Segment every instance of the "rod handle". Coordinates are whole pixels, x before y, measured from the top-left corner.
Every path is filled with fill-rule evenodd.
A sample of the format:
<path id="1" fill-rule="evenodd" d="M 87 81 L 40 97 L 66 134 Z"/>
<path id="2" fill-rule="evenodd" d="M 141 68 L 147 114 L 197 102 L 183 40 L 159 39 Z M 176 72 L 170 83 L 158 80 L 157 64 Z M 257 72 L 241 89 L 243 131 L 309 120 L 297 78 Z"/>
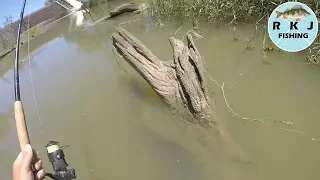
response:
<path id="1" fill-rule="evenodd" d="M 30 142 L 27 128 L 26 123 L 23 106 L 21 101 L 15 101 L 14 106 L 15 117 L 17 133 L 21 151 L 24 152 L 25 152 L 25 148 L 27 144 L 30 144 Z"/>

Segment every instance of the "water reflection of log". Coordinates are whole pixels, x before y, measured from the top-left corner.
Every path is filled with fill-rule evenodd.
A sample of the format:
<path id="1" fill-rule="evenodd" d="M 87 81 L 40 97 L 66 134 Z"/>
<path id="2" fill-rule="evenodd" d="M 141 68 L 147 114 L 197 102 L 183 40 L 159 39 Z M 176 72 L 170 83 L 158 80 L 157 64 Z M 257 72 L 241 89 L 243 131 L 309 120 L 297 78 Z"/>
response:
<path id="1" fill-rule="evenodd" d="M 204 70 L 200 53 L 196 47 L 191 35 L 186 35 L 187 43 L 185 44 L 180 40 L 173 38 L 169 38 L 170 43 L 173 50 L 173 60 L 165 62 L 158 59 L 145 45 L 124 29 L 119 27 L 116 32 L 112 34 L 113 46 L 117 51 L 148 83 L 161 98 L 167 104 L 180 113 L 173 113 L 172 115 L 176 122 L 180 121 L 181 124 L 184 128 L 183 136 L 186 136 L 188 140 L 184 141 L 183 138 L 175 138 L 175 135 L 168 135 L 168 139 L 172 137 L 181 144 L 186 147 L 190 147 L 190 142 L 193 138 L 196 144 L 198 144 L 211 152 L 218 153 L 217 148 L 224 148 L 219 155 L 223 160 L 235 160 L 234 163 L 243 162 L 250 164 L 254 164 L 250 159 L 248 160 L 246 156 L 238 146 L 234 143 L 232 138 L 223 126 L 222 119 L 216 106 L 213 99 L 211 99 L 207 93 L 207 88 L 204 76 Z M 188 124 L 188 128 L 185 128 L 184 123 Z M 221 166 L 221 167 L 230 169 L 230 167 Z M 157 126 L 161 126 L 162 123 L 158 123 Z M 180 119 L 185 121 L 181 123 Z M 226 180 L 231 178 L 222 178 Z M 167 132 L 162 134 L 168 134 Z"/>

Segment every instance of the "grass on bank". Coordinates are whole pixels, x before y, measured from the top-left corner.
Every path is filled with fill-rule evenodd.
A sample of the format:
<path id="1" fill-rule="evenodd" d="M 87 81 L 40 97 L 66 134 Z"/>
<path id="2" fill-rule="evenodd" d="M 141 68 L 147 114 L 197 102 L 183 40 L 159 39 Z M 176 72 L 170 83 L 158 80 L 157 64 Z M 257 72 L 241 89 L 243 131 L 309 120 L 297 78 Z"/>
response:
<path id="1" fill-rule="evenodd" d="M 183 23 L 191 21 L 194 28 L 197 28 L 199 21 L 214 22 L 223 22 L 230 26 L 235 26 L 241 24 L 256 24 L 257 29 L 264 31 L 266 30 L 268 19 L 273 10 L 279 5 L 289 1 L 281 0 L 148 0 L 150 5 L 150 11 L 153 16 L 159 19 L 174 19 Z M 310 55 L 307 59 L 309 62 L 320 65 L 320 57 L 319 34 L 318 37 L 314 44 L 310 48 Z M 317 17 L 319 17 L 320 11 L 320 0 L 300 0 L 299 2 L 306 4 L 314 11 Z"/>
<path id="2" fill-rule="evenodd" d="M 231 24 L 234 24 L 250 22 L 255 22 L 260 20 L 261 23 L 265 22 L 274 9 L 279 5 L 288 1 L 280 0 L 149 0 L 150 5 L 151 9 L 153 15 L 162 18 L 176 18 L 182 20 L 197 20 L 220 21 L 227 22 Z M 304 3 L 314 10 L 317 16 L 319 15 L 318 9 L 320 5 L 320 0 L 302 0 L 298 2 Z"/>
<path id="3" fill-rule="evenodd" d="M 83 3 L 83 7 L 86 8 L 90 8 L 106 2 L 108 1 L 106 0 L 88 0 L 84 2 Z"/>
<path id="4" fill-rule="evenodd" d="M 30 40 L 39 35 L 43 32 L 43 28 L 41 24 L 40 24 L 36 26 L 31 28 L 30 29 L 23 32 L 20 37 L 20 43 L 23 44 L 24 44 L 28 42 L 28 38 Z M 7 46 L 6 48 L 1 47 L 0 50 L 0 57 L 1 57 L 5 54 L 12 51 L 12 50 L 16 45 L 16 39 L 11 39 L 6 42 Z"/>
<path id="5" fill-rule="evenodd" d="M 42 31 L 40 25 L 36 25 L 38 26 L 35 26 L 26 31 L 21 34 L 21 40 L 28 40 L 29 37 L 30 39 L 33 38 L 38 35 L 41 34 Z"/>

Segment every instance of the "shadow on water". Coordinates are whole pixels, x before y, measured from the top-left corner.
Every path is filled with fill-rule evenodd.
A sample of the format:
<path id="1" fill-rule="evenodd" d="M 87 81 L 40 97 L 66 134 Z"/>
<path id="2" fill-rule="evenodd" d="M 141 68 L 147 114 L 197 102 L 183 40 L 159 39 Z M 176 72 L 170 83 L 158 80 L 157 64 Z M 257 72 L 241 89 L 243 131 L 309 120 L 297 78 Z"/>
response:
<path id="1" fill-rule="evenodd" d="M 143 113 L 142 124 L 146 128 L 145 132 L 151 132 L 155 135 L 149 137 L 152 141 L 156 136 L 179 147 L 189 154 L 188 156 L 193 158 L 195 163 L 199 163 L 198 167 L 201 166 L 201 172 L 194 172 L 197 178 L 204 179 L 228 179 L 233 180 L 246 178 L 247 179 L 261 179 L 257 173 L 257 164 L 248 156 L 243 155 L 240 151 L 234 156 L 236 154 L 230 154 L 228 149 L 225 149 L 223 140 L 221 136 L 217 135 L 213 129 L 205 129 L 201 126 L 190 123 L 194 117 L 185 114 L 181 114 L 181 111 L 178 112 L 164 107 L 152 106 L 153 107 L 143 111 L 152 112 L 152 114 Z M 163 146 L 164 149 L 173 146 Z M 178 156 L 173 157 L 179 161 Z M 183 152 L 180 150 L 176 152 Z M 185 168 L 186 170 L 191 168 Z"/>
<path id="2" fill-rule="evenodd" d="M 156 93 L 151 87 L 151 86 L 147 84 L 130 77 L 126 76 L 122 76 L 118 78 L 124 83 L 123 88 L 125 88 L 132 92 L 132 96 L 134 100 L 137 100 L 137 98 L 142 100 L 149 104 L 151 106 L 163 105 L 163 103 L 162 101 Z"/>

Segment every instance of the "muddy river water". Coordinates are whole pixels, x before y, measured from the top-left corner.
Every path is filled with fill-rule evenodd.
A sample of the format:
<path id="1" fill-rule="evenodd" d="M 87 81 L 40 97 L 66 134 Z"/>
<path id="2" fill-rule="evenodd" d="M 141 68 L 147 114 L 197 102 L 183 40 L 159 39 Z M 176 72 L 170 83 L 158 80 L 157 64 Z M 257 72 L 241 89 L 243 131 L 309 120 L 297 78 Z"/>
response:
<path id="1" fill-rule="evenodd" d="M 59 141 L 63 145 L 71 145 L 65 151 L 67 162 L 77 171 L 78 179 L 103 180 L 101 179 L 180 180 L 235 179 L 240 180 L 255 179 L 259 180 L 278 179 L 302 180 L 300 179 L 318 180 L 320 176 L 319 168 L 320 164 L 320 123 L 319 118 L 320 96 L 320 68 L 306 63 L 306 53 L 268 52 L 264 58 L 261 52 L 263 38 L 261 34 L 250 45 L 256 48 L 246 48 L 248 37 L 253 34 L 254 26 L 238 28 L 236 32 L 240 39 L 234 42 L 234 31 L 217 25 L 202 25 L 200 35 L 205 38 L 195 38 L 195 43 L 205 60 L 205 67 L 212 78 L 221 83 L 225 83 L 224 91 L 206 76 L 211 95 L 215 100 L 226 128 L 233 140 L 245 155 L 245 160 L 240 159 L 218 158 L 214 154 L 224 154 L 206 147 L 215 136 L 199 139 L 194 131 L 187 128 L 180 116 L 166 109 L 153 91 L 139 75 L 120 57 L 116 57 L 112 50 L 111 35 L 119 24 L 139 39 L 155 53 L 162 60 L 172 60 L 172 51 L 168 39 L 171 35 L 181 40 L 190 27 L 185 25 L 177 32 L 180 25 L 166 22 L 160 27 L 148 16 L 127 14 L 86 29 L 74 26 L 74 20 L 66 18 L 58 22 L 44 34 L 37 37 L 21 48 L 21 93 L 22 100 L 24 104 L 28 127 L 32 144 L 43 160 L 47 172 L 51 172 L 52 168 L 47 159 L 45 145 L 51 140 Z M 19 151 L 13 114 L 13 68 L 14 54 L 0 61 L 0 171 L 1 179 L 11 179 L 12 164 Z M 102 16 L 117 3 L 100 6 L 92 11 L 94 19 Z M 245 118 L 236 117 L 228 106 L 237 114 Z M 254 118 L 259 120 L 253 122 L 246 118 Z M 280 121 L 288 122 L 291 126 Z"/>

